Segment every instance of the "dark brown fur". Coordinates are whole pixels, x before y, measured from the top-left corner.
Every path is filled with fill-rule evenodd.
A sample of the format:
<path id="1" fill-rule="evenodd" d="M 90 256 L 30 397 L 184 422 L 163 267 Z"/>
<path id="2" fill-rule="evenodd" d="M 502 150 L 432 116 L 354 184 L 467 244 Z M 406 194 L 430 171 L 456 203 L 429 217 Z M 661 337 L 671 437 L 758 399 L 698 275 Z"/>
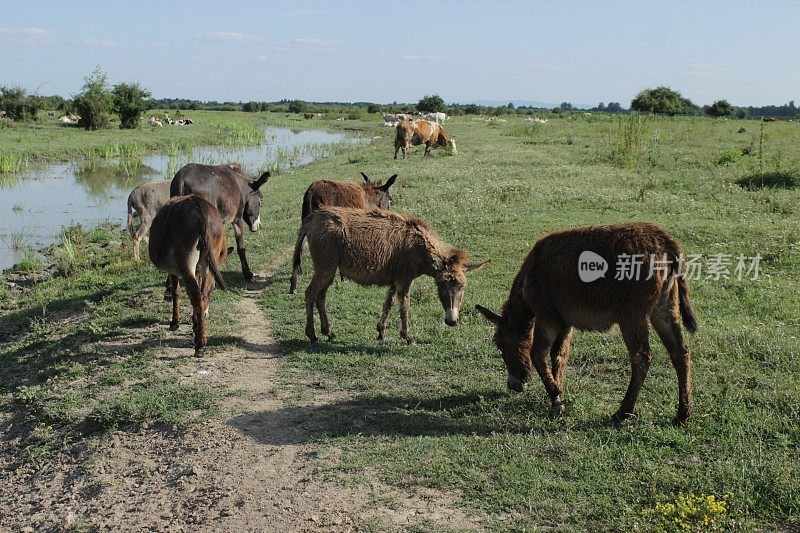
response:
<path id="1" fill-rule="evenodd" d="M 630 384 L 614 420 L 619 420 L 633 414 L 636 402 L 651 361 L 651 352 L 648 339 L 648 323 L 652 325 L 667 349 L 678 376 L 678 410 L 675 422 L 685 423 L 692 411 L 691 384 L 691 354 L 681 334 L 680 320 L 691 333 L 697 328 L 686 279 L 678 275 L 682 248 L 672 236 L 657 226 L 644 222 L 614 225 L 585 227 L 552 233 L 538 241 L 525 259 L 513 282 L 509 296 L 499 316 L 480 306 L 479 310 L 497 325 L 494 340 L 503 355 L 508 371 L 508 387 L 520 391 L 536 370 L 551 400 L 554 413 L 561 414 L 563 407 L 564 373 L 570 350 L 572 330 L 607 331 L 613 324 L 618 324 L 629 353 L 632 372 Z M 589 282 L 581 281 L 578 272 L 579 255 L 584 251 L 592 251 L 604 258 L 608 265 L 605 277 Z M 615 280 L 617 259 L 622 254 L 644 254 L 639 280 Z M 648 280 L 651 256 L 669 260 L 668 272 L 656 270 Z M 552 370 L 546 363 L 549 354 Z"/>
<path id="2" fill-rule="evenodd" d="M 304 194 L 302 206 L 301 223 L 313 212 L 324 206 L 350 207 L 360 209 L 370 209 L 374 208 L 389 209 L 391 205 L 391 198 L 389 191 L 397 176 L 396 174 L 390 177 L 385 185 L 380 181 L 372 181 L 367 175 L 361 172 L 365 181 L 361 183 L 351 182 L 338 182 L 327 180 L 317 180 L 310 185 Z M 290 283 L 290 293 L 294 294 L 296 290 L 297 279 L 301 271 L 301 262 L 303 238 L 299 238 L 294 251 L 293 260 L 293 268 Z"/>
<path id="3" fill-rule="evenodd" d="M 333 338 L 325 305 L 326 293 L 338 269 L 342 275 L 362 285 L 389 286 L 378 327 L 378 339 L 384 340 L 388 316 L 395 294 L 401 301 L 401 337 L 408 342 L 413 341 L 408 325 L 411 284 L 420 275 L 428 275 L 434 278 L 439 296 L 446 313 L 445 322 L 452 327 L 456 324 L 466 282 L 466 272 L 479 267 L 487 261 L 466 264 L 466 253 L 440 240 L 424 221 L 414 217 L 381 210 L 369 211 L 347 208 L 325 207 L 306 217 L 298 240 L 307 235 L 310 253 L 314 267 L 314 274 L 306 291 L 306 334 L 312 343 L 317 341 L 314 326 L 314 305 L 319 311 L 322 334 Z"/>
<path id="4" fill-rule="evenodd" d="M 182 279 L 193 308 L 192 320 L 195 337 L 195 355 L 201 355 L 207 343 L 206 318 L 208 311 L 208 300 L 216 282 L 223 290 L 227 288 L 218 267 L 226 260 L 233 248 L 228 248 L 223 221 L 216 208 L 203 198 L 192 195 L 174 197 L 156 214 L 151 226 L 149 244 L 149 256 L 155 267 L 168 272 L 168 289 L 172 297 L 173 309 L 170 330 L 176 330 L 179 325 L 179 298 L 178 277 Z"/>
<path id="5" fill-rule="evenodd" d="M 252 181 L 243 174 L 240 165 L 234 164 L 213 166 L 191 163 L 181 168 L 175 175 L 171 183 L 170 194 L 176 196 L 195 194 L 206 199 L 217 208 L 224 221 L 233 224 L 238 254 L 241 262 L 243 276 L 249 281 L 253 278 L 246 256 L 246 251 L 243 238 L 244 222 L 253 232 L 260 228 L 260 211 L 262 200 L 260 188 L 271 177 L 269 172 L 264 172 L 258 180 Z"/>

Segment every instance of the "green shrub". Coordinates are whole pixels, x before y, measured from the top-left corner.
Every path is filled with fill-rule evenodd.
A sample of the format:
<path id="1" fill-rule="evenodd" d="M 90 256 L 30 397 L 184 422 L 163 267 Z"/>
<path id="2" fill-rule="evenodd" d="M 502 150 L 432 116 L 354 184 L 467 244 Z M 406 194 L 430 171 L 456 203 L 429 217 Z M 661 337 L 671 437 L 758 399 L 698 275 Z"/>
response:
<path id="1" fill-rule="evenodd" d="M 39 102 L 35 97 L 29 96 L 24 88 L 17 86 L 13 87 L 0 87 L 0 110 L 4 111 L 8 117 L 14 121 L 35 120 L 40 106 Z"/>
<path id="2" fill-rule="evenodd" d="M 114 108 L 120 119 L 120 129 L 133 129 L 138 128 L 140 115 L 146 110 L 145 99 L 150 97 L 151 93 L 142 87 L 137 83 L 120 83 L 115 86 L 112 91 L 113 97 Z"/>
<path id="3" fill-rule="evenodd" d="M 83 91 L 74 97 L 74 104 L 77 111 L 80 116 L 79 125 L 88 130 L 95 130 L 107 127 L 110 121 L 110 116 L 113 104 L 113 96 L 108 87 L 107 74 L 98 66 L 90 75 L 84 78 Z"/>

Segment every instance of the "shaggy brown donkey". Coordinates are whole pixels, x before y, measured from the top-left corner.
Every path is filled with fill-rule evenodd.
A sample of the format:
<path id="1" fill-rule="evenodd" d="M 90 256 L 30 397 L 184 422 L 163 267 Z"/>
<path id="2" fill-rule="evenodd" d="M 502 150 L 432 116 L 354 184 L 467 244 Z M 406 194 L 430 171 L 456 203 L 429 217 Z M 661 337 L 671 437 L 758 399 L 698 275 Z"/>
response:
<path id="1" fill-rule="evenodd" d="M 206 320 L 208 312 L 208 300 L 216 282 L 225 291 L 226 285 L 218 268 L 234 249 L 228 247 L 222 218 L 216 208 L 203 198 L 194 195 L 174 197 L 156 214 L 150 229 L 149 250 L 150 259 L 156 267 L 168 273 L 168 280 L 173 306 L 170 330 L 176 330 L 179 325 L 179 290 L 178 277 L 182 279 L 193 308 L 192 316 L 196 356 L 201 356 L 207 343 Z"/>
<path id="2" fill-rule="evenodd" d="M 671 235 L 657 226 L 643 222 L 572 229 L 553 233 L 539 240 L 522 263 L 500 315 L 480 306 L 475 307 L 497 326 L 493 341 L 501 351 L 508 370 L 508 387 L 520 392 L 535 368 L 551 400 L 554 415 L 563 413 L 564 374 L 570 350 L 572 330 L 606 331 L 614 324 L 618 324 L 629 353 L 632 373 L 627 391 L 614 417 L 617 421 L 632 415 L 652 357 L 648 337 L 648 323 L 652 325 L 669 353 L 678 378 L 678 407 L 675 423 L 683 424 L 692 412 L 691 381 L 691 354 L 681 334 L 680 321 L 692 333 L 697 327 L 686 279 L 680 275 L 681 246 Z M 579 269 L 593 268 L 597 269 L 605 263 L 609 271 L 603 276 L 593 275 L 583 282 Z M 619 267 L 635 264 L 636 258 L 642 259 L 637 276 L 633 269 Z M 547 363 L 548 354 L 552 368 Z"/>
<path id="3" fill-rule="evenodd" d="M 440 240 L 427 224 L 418 218 L 382 210 L 365 211 L 360 209 L 325 207 L 307 217 L 298 240 L 306 234 L 314 269 L 314 274 L 305 293 L 306 313 L 306 334 L 313 345 L 317 340 L 314 325 L 314 304 L 318 308 L 322 333 L 330 339 L 334 338 L 325 306 L 326 294 L 338 269 L 342 275 L 362 285 L 389 286 L 380 320 L 377 326 L 379 340 L 384 340 L 388 317 L 395 295 L 401 300 L 401 337 L 410 343 L 414 340 L 409 331 L 408 318 L 411 284 L 420 275 L 428 275 L 434 278 L 440 300 L 445 311 L 445 323 L 450 326 L 456 326 L 466 283 L 466 272 L 477 268 L 489 261 L 466 263 L 466 253 Z"/>
<path id="4" fill-rule="evenodd" d="M 390 177 L 385 185 L 378 181 L 371 181 L 367 175 L 362 172 L 365 183 L 343 182 L 338 182 L 326 180 L 317 180 L 310 185 L 304 195 L 302 207 L 301 222 L 306 219 L 308 215 L 324 206 L 350 207 L 364 209 L 376 208 L 389 209 L 392 201 L 389 190 L 395 181 L 397 174 Z M 293 268 L 290 281 L 290 293 L 294 294 L 296 290 L 297 279 L 301 271 L 301 260 L 303 239 L 298 239 L 294 252 L 293 261 Z"/>

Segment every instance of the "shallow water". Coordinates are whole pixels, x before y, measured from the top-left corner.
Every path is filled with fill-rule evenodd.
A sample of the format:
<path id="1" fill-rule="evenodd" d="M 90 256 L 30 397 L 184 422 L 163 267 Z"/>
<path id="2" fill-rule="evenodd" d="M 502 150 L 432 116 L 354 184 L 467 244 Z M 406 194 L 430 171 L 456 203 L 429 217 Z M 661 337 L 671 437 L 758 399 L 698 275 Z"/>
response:
<path id="1" fill-rule="evenodd" d="M 131 162 L 105 161 L 99 165 L 57 164 L 20 173 L 10 184 L 0 184 L 0 270 L 8 268 L 30 254 L 32 250 L 41 248 L 59 240 L 62 227 L 77 223 L 90 228 L 105 221 L 126 224 L 127 197 L 132 189 L 144 181 L 171 179 L 175 172 L 188 162 L 211 164 L 238 162 L 252 175 L 277 166 L 283 169 L 308 163 L 329 154 L 334 145 L 344 142 L 357 143 L 358 139 L 341 134 L 315 130 L 296 131 L 286 128 L 265 127 L 265 143 L 260 146 L 232 148 L 218 147 L 195 147 L 192 152 L 167 155 L 151 155 Z"/>

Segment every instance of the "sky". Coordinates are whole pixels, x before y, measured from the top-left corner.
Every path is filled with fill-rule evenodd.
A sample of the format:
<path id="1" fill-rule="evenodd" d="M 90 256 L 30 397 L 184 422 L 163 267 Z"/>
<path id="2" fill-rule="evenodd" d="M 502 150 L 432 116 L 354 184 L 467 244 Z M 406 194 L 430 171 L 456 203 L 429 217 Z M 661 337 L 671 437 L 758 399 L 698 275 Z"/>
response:
<path id="1" fill-rule="evenodd" d="M 625 108 L 641 89 L 666 84 L 701 106 L 723 98 L 735 105 L 780 105 L 800 98 L 800 1 L 679 0 L 669 1 L 461 1 L 439 0 L 417 1 L 192 1 L 0 0 L 0 86 L 22 86 L 32 93 L 69 96 L 79 92 L 85 78 L 97 65 L 108 73 L 109 83 L 140 82 L 154 97 L 225 101 L 273 101 L 292 98 L 310 101 L 415 102 L 425 95 L 438 94 L 448 103 L 490 100 L 585 104 L 620 102 Z"/>

